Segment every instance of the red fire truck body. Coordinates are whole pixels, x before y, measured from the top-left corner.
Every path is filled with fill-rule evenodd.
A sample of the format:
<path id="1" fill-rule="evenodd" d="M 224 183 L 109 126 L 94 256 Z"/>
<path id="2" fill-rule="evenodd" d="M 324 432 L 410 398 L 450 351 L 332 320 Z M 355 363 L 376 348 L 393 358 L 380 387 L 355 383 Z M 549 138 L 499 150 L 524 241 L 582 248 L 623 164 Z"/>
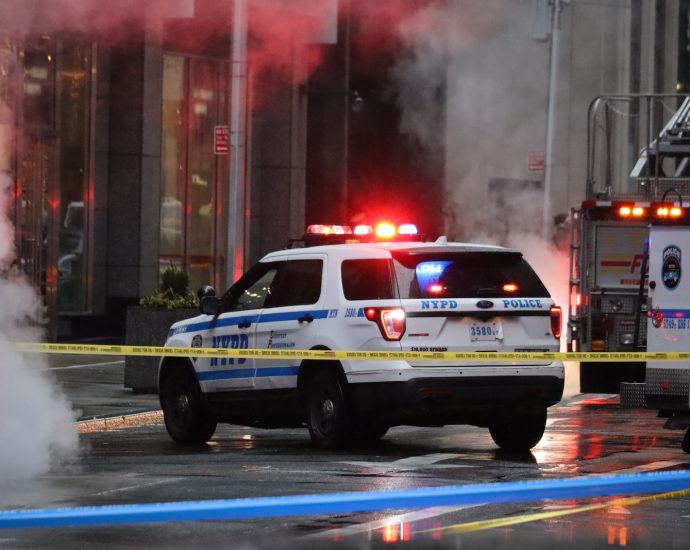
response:
<path id="1" fill-rule="evenodd" d="M 649 249 L 650 225 L 669 223 L 682 224 L 688 211 L 683 209 L 690 195 L 690 100 L 689 96 L 648 94 L 597 97 L 590 105 L 588 114 L 587 189 L 585 199 L 580 207 L 571 211 L 570 270 L 570 309 L 568 321 L 568 347 L 574 351 L 625 352 L 646 350 L 648 345 Z M 646 364 L 638 362 L 582 362 L 580 366 L 580 389 L 584 392 L 620 393 L 620 382 L 644 382 Z"/>

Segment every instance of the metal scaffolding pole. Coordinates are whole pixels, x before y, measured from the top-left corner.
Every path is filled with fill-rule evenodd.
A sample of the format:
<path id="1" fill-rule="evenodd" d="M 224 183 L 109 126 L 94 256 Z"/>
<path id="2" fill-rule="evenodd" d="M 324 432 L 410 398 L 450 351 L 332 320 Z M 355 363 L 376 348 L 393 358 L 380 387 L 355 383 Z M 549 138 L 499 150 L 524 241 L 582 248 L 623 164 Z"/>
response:
<path id="1" fill-rule="evenodd" d="M 228 221 L 227 234 L 228 282 L 232 283 L 242 275 L 244 268 L 246 222 L 245 215 L 245 193 L 247 172 L 246 168 L 247 134 L 246 130 L 247 98 L 247 0 L 234 0 L 230 87 L 231 93 L 229 126 L 230 158 L 228 205 Z"/>
<path id="2" fill-rule="evenodd" d="M 563 0 L 551 0 L 552 9 L 551 20 L 551 38 L 548 97 L 548 101 L 544 174 L 543 216 L 542 235 L 543 239 L 547 241 L 551 239 L 553 226 L 551 197 L 553 170 L 553 157 L 556 120 L 556 112 L 560 42 L 560 17 L 563 6 Z"/>

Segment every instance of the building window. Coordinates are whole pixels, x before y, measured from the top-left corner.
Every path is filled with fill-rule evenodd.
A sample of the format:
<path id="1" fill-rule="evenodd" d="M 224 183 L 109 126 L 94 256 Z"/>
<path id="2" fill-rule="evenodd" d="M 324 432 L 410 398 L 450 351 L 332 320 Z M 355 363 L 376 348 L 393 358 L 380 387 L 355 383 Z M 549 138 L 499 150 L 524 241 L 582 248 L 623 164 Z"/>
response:
<path id="1" fill-rule="evenodd" d="M 90 210 L 89 197 L 93 194 L 89 191 L 91 167 L 91 103 L 92 47 L 90 43 L 77 39 L 63 39 L 60 44 L 58 77 L 60 141 L 59 163 L 60 169 L 60 215 L 58 271 L 58 313 L 84 313 L 90 309 L 90 256 L 89 251 L 90 237 Z"/>
<path id="2" fill-rule="evenodd" d="M 225 285 L 225 259 L 228 164 L 228 156 L 214 153 L 214 127 L 228 123 L 227 97 L 227 62 L 221 60 L 166 54 L 164 58 L 163 85 L 162 178 L 160 240 L 160 263 L 161 271 L 172 264 L 188 272 L 193 289 L 209 282 L 219 287 Z"/>
<path id="3" fill-rule="evenodd" d="M 23 141 L 17 188 L 17 233 L 20 264 L 31 280 L 41 289 L 51 318 L 56 314 L 84 314 L 91 310 L 92 237 L 91 232 L 93 135 L 91 130 L 93 119 L 93 44 L 80 36 L 66 34 L 59 36 L 27 37 L 23 54 L 23 110 L 21 134 Z"/>

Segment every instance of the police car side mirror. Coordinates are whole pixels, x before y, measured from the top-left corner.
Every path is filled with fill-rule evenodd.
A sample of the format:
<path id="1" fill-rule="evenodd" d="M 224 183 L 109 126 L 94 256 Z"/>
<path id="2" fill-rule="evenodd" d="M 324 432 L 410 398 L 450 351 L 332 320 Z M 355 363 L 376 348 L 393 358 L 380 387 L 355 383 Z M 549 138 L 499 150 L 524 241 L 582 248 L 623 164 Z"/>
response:
<path id="1" fill-rule="evenodd" d="M 210 285 L 206 285 L 201 287 L 200 287 L 197 292 L 198 299 L 201 301 L 203 297 L 208 296 L 215 296 L 216 292 L 214 287 Z"/>
<path id="2" fill-rule="evenodd" d="M 200 313 L 208 315 L 217 316 L 221 310 L 221 302 L 219 298 L 215 296 L 203 296 L 200 301 Z"/>

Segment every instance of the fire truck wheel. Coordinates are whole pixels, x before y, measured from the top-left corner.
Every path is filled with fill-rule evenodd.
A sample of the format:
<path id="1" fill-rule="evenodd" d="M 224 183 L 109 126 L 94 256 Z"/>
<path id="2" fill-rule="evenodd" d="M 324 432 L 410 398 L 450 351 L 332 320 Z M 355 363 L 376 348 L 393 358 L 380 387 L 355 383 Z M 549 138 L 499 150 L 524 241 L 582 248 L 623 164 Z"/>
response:
<path id="1" fill-rule="evenodd" d="M 686 453 L 690 454 L 690 427 L 686 432 L 681 445 L 682 450 Z"/>
<path id="2" fill-rule="evenodd" d="M 518 414 L 511 416 L 504 416 L 497 418 L 490 424 L 489 429 L 491 435 L 495 443 L 502 449 L 508 451 L 527 451 L 534 447 L 541 439 L 545 430 L 547 413 L 544 409 L 542 412 L 530 414 Z"/>
<path id="3" fill-rule="evenodd" d="M 173 440 L 183 444 L 197 444 L 204 443 L 210 439 L 215 431 L 217 422 L 208 416 L 203 405 L 201 393 L 195 378 L 191 371 L 186 368 L 174 367 L 161 381 L 160 395 L 166 429 Z"/>
<path id="4" fill-rule="evenodd" d="M 306 400 L 309 433 L 314 444 L 321 448 L 336 448 L 348 443 L 351 438 L 351 431 L 347 414 L 347 406 L 343 388 L 341 382 L 336 374 L 326 370 L 321 370 L 314 375 L 312 379 L 308 382 Z"/>

